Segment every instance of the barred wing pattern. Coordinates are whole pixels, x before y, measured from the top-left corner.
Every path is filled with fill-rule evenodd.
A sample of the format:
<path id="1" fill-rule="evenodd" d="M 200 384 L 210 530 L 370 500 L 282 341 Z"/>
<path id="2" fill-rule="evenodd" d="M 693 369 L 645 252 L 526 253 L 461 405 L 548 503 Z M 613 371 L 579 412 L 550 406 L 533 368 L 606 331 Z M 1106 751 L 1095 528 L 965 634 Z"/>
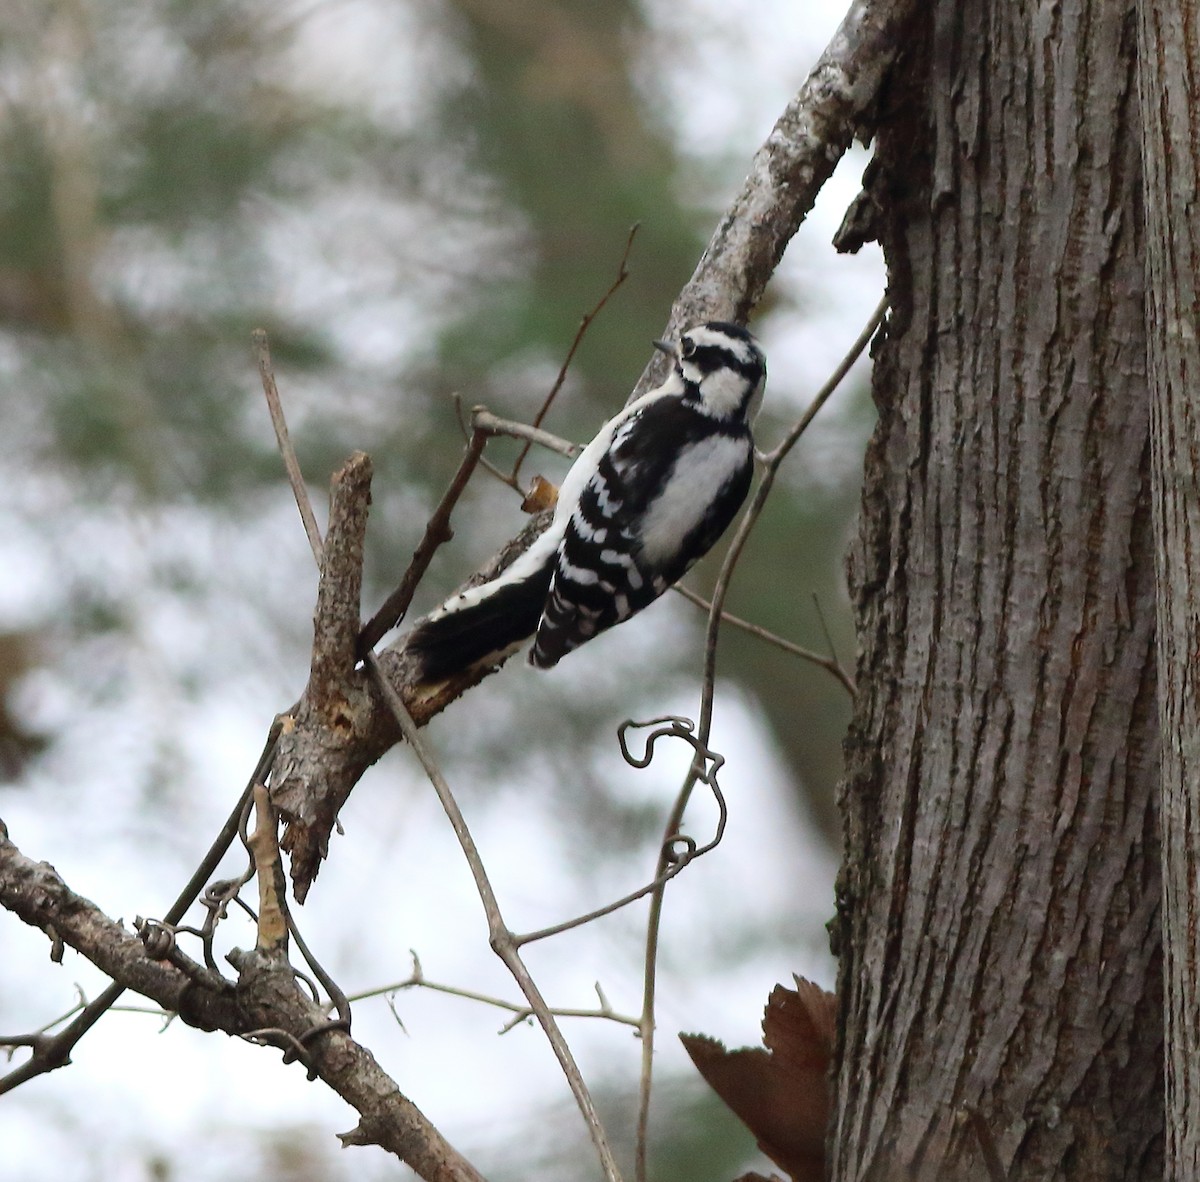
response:
<path id="1" fill-rule="evenodd" d="M 651 603 L 681 577 L 720 538 L 745 498 L 752 475 L 752 443 L 744 422 L 714 430 L 714 419 L 680 396 L 668 396 L 649 402 L 619 427 L 592 477 L 582 490 L 563 537 L 529 661 L 545 669 L 595 635 L 627 619 Z"/>

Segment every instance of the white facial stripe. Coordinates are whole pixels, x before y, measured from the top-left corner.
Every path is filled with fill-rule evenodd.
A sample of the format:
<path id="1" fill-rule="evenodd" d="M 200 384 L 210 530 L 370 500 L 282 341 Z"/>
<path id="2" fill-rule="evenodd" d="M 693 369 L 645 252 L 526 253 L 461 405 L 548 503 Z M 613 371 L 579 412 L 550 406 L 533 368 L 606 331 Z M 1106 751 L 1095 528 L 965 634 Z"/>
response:
<path id="1" fill-rule="evenodd" d="M 746 340 L 729 336 L 725 332 L 702 325 L 688 331 L 687 335 L 700 347 L 712 346 L 729 351 L 741 364 L 750 364 L 754 359 L 754 349 Z"/>

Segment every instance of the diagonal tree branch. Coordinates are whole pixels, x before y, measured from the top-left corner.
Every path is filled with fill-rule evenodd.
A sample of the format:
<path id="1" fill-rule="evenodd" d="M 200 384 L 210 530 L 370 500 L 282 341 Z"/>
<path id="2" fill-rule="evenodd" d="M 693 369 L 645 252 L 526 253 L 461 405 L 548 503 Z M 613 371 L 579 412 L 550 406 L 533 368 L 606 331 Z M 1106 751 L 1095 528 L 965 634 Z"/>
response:
<path id="1" fill-rule="evenodd" d="M 186 972 L 172 962 L 151 958 L 142 939 L 107 917 L 94 903 L 71 890 L 50 864 L 28 859 L 6 835 L 0 836 L 0 905 L 31 925 L 51 932 L 120 984 L 153 999 L 166 1010 L 179 1013 L 186 1023 L 205 1029 L 224 1028 L 238 1034 L 244 1027 L 229 983 L 194 962 Z"/>
<path id="2" fill-rule="evenodd" d="M 914 0 L 854 0 L 826 49 L 754 157 L 746 181 L 718 225 L 696 269 L 672 307 L 665 336 L 670 339 L 689 326 L 707 319 L 729 319 L 745 323 L 758 303 L 785 250 L 841 158 L 856 136 L 866 140 L 873 134 L 875 112 L 882 87 L 904 43 L 907 26 L 918 7 Z M 666 378 L 667 358 L 654 354 L 631 397 L 631 401 Z"/>
<path id="3" fill-rule="evenodd" d="M 74 1047 L 117 1001 L 123 992 L 123 986 L 114 982 L 84 1007 L 70 1023 L 54 1034 L 39 1038 L 29 1059 L 0 1078 L 0 1096 L 40 1075 L 67 1065 Z M 203 890 L 236 836 L 240 818 L 254 785 L 267 775 L 274 759 L 282 723 L 278 716 L 272 726 L 249 782 L 208 851 L 162 920 L 164 926 L 178 923 Z M 0 835 L 4 835 L 4 825 L 0 820 Z M 0 1045 L 15 1045 L 0 1039 Z"/>
<path id="4" fill-rule="evenodd" d="M 721 221 L 694 274 L 674 304 L 669 321 L 670 333 L 699 320 L 717 317 L 745 320 L 760 298 L 787 245 L 853 137 L 870 133 L 873 106 L 903 41 L 903 33 L 915 7 L 914 0 L 855 0 L 827 49 L 754 158 L 748 179 Z M 401 738 L 394 716 L 364 670 L 357 669 L 345 680 L 341 697 L 345 705 L 336 729 L 304 698 L 282 737 L 271 796 L 289 823 L 283 843 L 291 855 L 291 874 L 297 899 L 303 901 L 326 853 L 337 813 L 363 772 Z M 403 638 L 379 653 L 379 666 L 419 727 L 493 670 L 482 667 L 433 686 L 416 683 L 416 663 L 406 654 Z M 535 518 L 471 582 L 492 577 L 528 547 L 549 521 L 549 513 Z M 640 380 L 634 397 L 662 378 L 662 370 L 652 361 Z"/>
<path id="5" fill-rule="evenodd" d="M 481 1176 L 458 1154 L 379 1066 L 369 1051 L 340 1029 L 328 1029 L 325 1012 L 298 988 L 292 970 L 283 957 L 258 951 L 230 953 L 230 961 L 240 972 L 236 986 L 172 948 L 169 960 L 152 957 L 144 941 L 105 915 L 94 903 L 72 891 L 51 865 L 26 857 L 0 828 L 0 905 L 31 925 L 51 932 L 113 978 L 115 983 L 150 998 L 165 1010 L 178 1013 L 188 1025 L 303 1050 L 310 1073 L 327 1084 L 361 1115 L 357 1128 L 341 1137 L 344 1144 L 378 1144 L 411 1166 L 426 1182 L 484 1182 Z M 320 1027 L 324 1031 L 314 1040 L 310 1033 Z"/>

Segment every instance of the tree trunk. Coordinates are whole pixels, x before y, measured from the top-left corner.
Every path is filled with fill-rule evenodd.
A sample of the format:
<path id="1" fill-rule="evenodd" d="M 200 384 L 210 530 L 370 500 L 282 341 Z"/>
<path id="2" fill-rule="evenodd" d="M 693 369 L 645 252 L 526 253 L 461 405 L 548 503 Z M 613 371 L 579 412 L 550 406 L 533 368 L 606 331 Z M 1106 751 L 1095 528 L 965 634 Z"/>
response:
<path id="1" fill-rule="evenodd" d="M 860 533 L 851 560 L 851 586 L 860 638 L 859 698 L 846 745 L 845 850 L 834 939 L 841 957 L 837 1108 L 830 1137 L 834 1179 L 985 1178 L 990 1150 L 1015 1178 L 1128 1179 L 1162 1175 L 1162 1104 L 1157 725 L 1154 665 L 1155 598 L 1143 301 L 1142 183 L 1133 4 L 1105 2 L 980 4 L 933 0 L 893 80 L 878 139 L 875 182 L 893 309 L 873 377 L 880 422 L 868 453 Z"/>
<path id="2" fill-rule="evenodd" d="M 1194 7 L 1175 2 L 1139 0 L 1140 93 L 1142 97 L 1148 268 L 1147 332 L 1150 362 L 1156 557 L 1158 581 L 1158 693 L 1162 736 L 1163 932 L 1166 995 L 1164 1019 L 1166 1043 L 1167 1178 L 1190 1182 L 1200 1177 L 1200 973 L 1197 942 L 1200 884 L 1197 880 L 1196 850 L 1200 849 L 1200 707 L 1193 676 L 1200 641 L 1200 429 L 1195 386 L 1200 371 L 1197 314 L 1200 225 L 1196 222 L 1197 160 L 1200 127 L 1189 82 L 1200 72 L 1200 47 Z"/>

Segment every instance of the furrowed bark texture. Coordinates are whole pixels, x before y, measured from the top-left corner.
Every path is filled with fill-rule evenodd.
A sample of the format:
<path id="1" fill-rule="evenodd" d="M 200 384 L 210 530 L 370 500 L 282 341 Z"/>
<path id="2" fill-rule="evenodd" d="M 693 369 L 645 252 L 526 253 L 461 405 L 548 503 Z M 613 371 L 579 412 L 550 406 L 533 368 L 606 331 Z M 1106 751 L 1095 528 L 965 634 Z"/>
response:
<path id="1" fill-rule="evenodd" d="M 893 308 L 873 379 L 880 420 L 867 457 L 862 520 L 850 567 L 860 639 L 859 698 L 846 746 L 845 848 L 835 939 L 841 957 L 838 1104 L 830 1136 L 834 1179 L 985 1178 L 984 1141 L 1016 1179 L 1143 1179 L 1162 1175 L 1162 1087 L 1153 560 L 1150 504 L 1140 154 L 1132 3 L 970 4 L 936 0 L 912 38 L 881 121 L 876 183 Z"/>
<path id="2" fill-rule="evenodd" d="M 1200 1177 L 1200 956 L 1196 935 L 1200 922 L 1200 786 L 1200 700 L 1194 680 L 1196 655 L 1200 650 L 1200 442 L 1196 389 L 1200 374 L 1200 344 L 1197 340 L 1198 272 L 1200 265 L 1200 226 L 1196 219 L 1200 128 L 1191 81 L 1200 73 L 1200 29 L 1194 5 L 1166 0 L 1140 0 L 1139 7 L 1140 92 L 1142 97 L 1149 297 L 1146 309 L 1151 382 L 1153 480 L 1158 591 L 1158 696 L 1162 737 L 1163 930 L 1165 983 L 1167 1178 L 1190 1181 Z"/>

